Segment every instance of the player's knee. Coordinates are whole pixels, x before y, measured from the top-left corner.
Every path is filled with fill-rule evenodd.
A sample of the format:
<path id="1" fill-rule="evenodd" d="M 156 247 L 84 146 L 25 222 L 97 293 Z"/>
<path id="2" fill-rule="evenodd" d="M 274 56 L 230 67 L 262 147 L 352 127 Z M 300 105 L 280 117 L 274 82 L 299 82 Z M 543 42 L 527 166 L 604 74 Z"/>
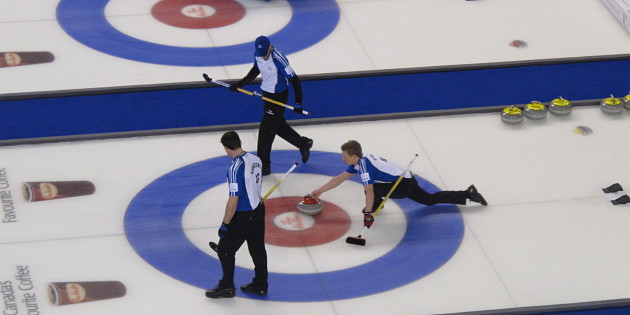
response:
<path id="1" fill-rule="evenodd" d="M 231 250 L 232 249 L 225 247 L 227 246 L 219 246 L 217 250 L 217 254 L 221 257 L 226 258 L 235 256 L 235 251 Z"/>

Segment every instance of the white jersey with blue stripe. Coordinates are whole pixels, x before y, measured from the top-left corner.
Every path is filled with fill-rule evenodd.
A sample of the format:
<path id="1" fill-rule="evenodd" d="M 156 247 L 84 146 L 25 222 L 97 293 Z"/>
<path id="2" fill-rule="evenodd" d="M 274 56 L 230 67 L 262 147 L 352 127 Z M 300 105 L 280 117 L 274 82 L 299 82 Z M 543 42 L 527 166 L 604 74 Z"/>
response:
<path id="1" fill-rule="evenodd" d="M 261 196 L 262 182 L 262 162 L 256 155 L 246 152 L 241 155 L 233 159 L 230 167 L 227 173 L 227 180 L 229 188 L 229 196 L 239 196 L 236 211 L 250 211 L 256 209 L 262 200 Z"/>
<path id="2" fill-rule="evenodd" d="M 395 182 L 404 170 L 398 166 L 380 157 L 370 154 L 363 154 L 356 165 L 349 166 L 346 172 L 353 174 L 360 173 L 361 179 L 363 186 L 376 183 L 391 183 Z M 411 174 L 406 171 L 404 178 L 411 178 Z"/>
<path id="3" fill-rule="evenodd" d="M 295 74 L 295 73 L 291 67 L 288 60 L 284 54 L 274 48 L 271 53 L 271 57 L 266 60 L 262 57 L 255 57 L 254 67 L 257 67 L 261 74 L 262 77 L 261 90 L 271 93 L 276 93 L 285 91 L 288 87 L 288 79 L 292 78 Z"/>

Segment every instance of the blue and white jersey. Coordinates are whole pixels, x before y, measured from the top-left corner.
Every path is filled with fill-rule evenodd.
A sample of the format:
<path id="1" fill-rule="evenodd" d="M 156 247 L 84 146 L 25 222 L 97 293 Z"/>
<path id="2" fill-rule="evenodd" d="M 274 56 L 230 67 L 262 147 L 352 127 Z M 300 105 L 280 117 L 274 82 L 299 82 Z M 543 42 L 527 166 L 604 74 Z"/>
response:
<path id="1" fill-rule="evenodd" d="M 356 165 L 352 165 L 347 168 L 346 172 L 353 174 L 359 173 L 364 186 L 376 183 L 391 183 L 395 182 L 404 170 L 398 166 L 380 157 L 370 154 L 363 154 Z M 406 178 L 411 178 L 411 174 L 408 172 L 403 176 Z"/>
<path id="2" fill-rule="evenodd" d="M 241 155 L 233 159 L 230 167 L 227 173 L 227 180 L 229 187 L 229 196 L 239 196 L 236 211 L 250 211 L 256 209 L 262 200 L 261 196 L 262 182 L 262 162 L 256 155 L 246 152 Z"/>
<path id="3" fill-rule="evenodd" d="M 261 57 L 255 57 L 254 67 L 257 67 L 261 74 L 262 79 L 261 90 L 271 93 L 276 93 L 285 91 L 288 87 L 288 79 L 292 78 L 295 74 L 295 73 L 291 67 L 288 60 L 284 54 L 274 48 L 269 59 L 265 60 Z"/>

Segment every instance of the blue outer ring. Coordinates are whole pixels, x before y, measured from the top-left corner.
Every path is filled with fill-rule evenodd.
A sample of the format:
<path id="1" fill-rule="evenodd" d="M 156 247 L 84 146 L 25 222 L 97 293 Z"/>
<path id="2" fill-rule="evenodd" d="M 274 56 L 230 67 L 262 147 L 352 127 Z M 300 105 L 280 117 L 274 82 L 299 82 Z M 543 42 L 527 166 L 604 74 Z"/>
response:
<path id="1" fill-rule="evenodd" d="M 387 291 L 414 282 L 439 268 L 455 254 L 463 238 L 464 228 L 463 220 L 458 208 L 453 205 L 443 205 L 424 207 L 408 199 L 396 200 L 407 219 L 406 233 L 400 243 L 385 255 L 359 266 L 330 272 L 302 274 L 269 273 L 270 290 L 268 296 L 260 299 L 291 302 L 324 301 L 354 298 Z M 205 191 L 225 182 L 225 173 L 230 163 L 229 157 L 217 157 L 180 168 L 160 177 L 140 191 L 131 202 L 125 214 L 124 227 L 129 243 L 142 258 L 159 270 L 174 278 L 200 288 L 207 289 L 216 285 L 221 274 L 220 261 L 198 249 L 186 236 L 181 221 L 185 209 L 191 201 Z M 340 154 L 324 152 L 312 152 L 309 163 L 298 166 L 293 172 L 334 176 L 341 172 L 339 168 L 332 171 L 330 165 L 340 165 Z M 287 170 L 300 156 L 296 151 L 274 151 L 272 157 L 274 169 Z M 253 270 L 236 266 L 235 284 L 249 283 L 253 275 Z M 428 191 L 439 191 L 431 184 L 421 179 L 419 183 Z M 238 292 L 241 297 L 258 298 Z M 211 205 L 220 210 L 224 205 Z M 356 175 L 352 180 L 359 182 Z"/>
<path id="2" fill-rule="evenodd" d="M 115 29 L 108 21 L 104 14 L 106 6 L 110 0 L 61 0 L 57 8 L 57 20 L 66 33 L 81 43 L 98 51 L 111 55 L 126 59 L 149 63 L 178 66 L 219 66 L 252 63 L 254 59 L 254 42 L 228 46 L 196 48 L 192 47 L 178 47 L 152 43 L 129 36 Z M 269 36 L 272 43 L 276 44 L 287 55 L 307 48 L 326 38 L 336 27 L 340 18 L 339 8 L 334 0 L 287 0 L 293 11 L 292 17 L 288 24 L 281 30 Z"/>

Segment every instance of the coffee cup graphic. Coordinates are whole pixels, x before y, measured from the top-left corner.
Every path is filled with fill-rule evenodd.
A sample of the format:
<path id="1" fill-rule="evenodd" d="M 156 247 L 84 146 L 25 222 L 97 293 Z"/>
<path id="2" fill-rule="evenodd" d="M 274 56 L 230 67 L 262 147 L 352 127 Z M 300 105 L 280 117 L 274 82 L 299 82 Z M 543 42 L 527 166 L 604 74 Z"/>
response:
<path id="1" fill-rule="evenodd" d="M 49 283 L 48 289 L 48 293 L 51 303 L 57 306 L 98 301 L 123 297 L 126 293 L 126 287 L 121 281 L 84 281 L 82 282 L 55 282 Z"/>
<path id="2" fill-rule="evenodd" d="M 22 186 L 23 194 L 26 200 L 31 202 L 38 201 L 56 199 L 88 195 L 95 193 L 95 187 L 93 183 L 89 181 L 49 181 L 47 182 L 27 182 Z"/>
<path id="3" fill-rule="evenodd" d="M 7 67 L 12 67 L 30 65 L 36 64 L 49 63 L 54 61 L 54 56 L 51 52 L 45 51 L 30 51 L 26 52 L 0 52 L 0 68 Z"/>

